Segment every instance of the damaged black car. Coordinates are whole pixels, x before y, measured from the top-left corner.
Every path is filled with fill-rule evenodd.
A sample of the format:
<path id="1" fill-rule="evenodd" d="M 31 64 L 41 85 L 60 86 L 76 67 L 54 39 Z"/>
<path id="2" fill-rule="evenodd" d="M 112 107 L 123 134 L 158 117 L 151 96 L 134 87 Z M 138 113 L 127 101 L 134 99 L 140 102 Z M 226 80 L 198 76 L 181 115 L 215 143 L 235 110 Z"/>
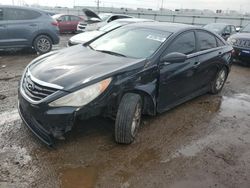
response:
<path id="1" fill-rule="evenodd" d="M 139 129 L 142 114 L 153 115 L 164 112 L 188 100 L 208 92 L 215 94 L 221 91 L 230 71 L 232 52 L 232 48 L 219 36 L 203 28 L 180 24 L 147 22 L 143 23 L 130 24 L 106 34 L 89 42 L 58 51 L 43 55 L 32 61 L 25 70 L 19 86 L 19 112 L 24 122 L 37 137 L 48 145 L 53 145 L 56 138 L 61 138 L 71 129 L 78 118 L 87 119 L 96 116 L 115 117 L 115 125 L 114 134 L 116 143 L 129 144 L 133 142 Z"/>

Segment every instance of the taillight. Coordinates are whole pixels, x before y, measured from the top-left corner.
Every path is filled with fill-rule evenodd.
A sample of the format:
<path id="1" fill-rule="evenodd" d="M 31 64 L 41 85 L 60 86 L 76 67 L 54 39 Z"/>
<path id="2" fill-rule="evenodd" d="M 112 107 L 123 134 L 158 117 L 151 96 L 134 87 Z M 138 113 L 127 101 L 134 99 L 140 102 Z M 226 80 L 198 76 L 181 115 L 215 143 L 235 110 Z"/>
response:
<path id="1" fill-rule="evenodd" d="M 50 23 L 52 24 L 52 25 L 57 27 L 58 26 L 58 22 L 56 21 L 54 21 Z"/>

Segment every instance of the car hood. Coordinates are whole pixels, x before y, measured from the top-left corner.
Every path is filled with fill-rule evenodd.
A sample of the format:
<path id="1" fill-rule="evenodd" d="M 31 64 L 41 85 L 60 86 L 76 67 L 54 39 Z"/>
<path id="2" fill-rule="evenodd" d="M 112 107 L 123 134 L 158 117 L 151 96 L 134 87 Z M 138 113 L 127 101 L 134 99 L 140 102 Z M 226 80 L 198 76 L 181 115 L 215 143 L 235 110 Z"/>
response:
<path id="1" fill-rule="evenodd" d="M 28 66 L 29 70 L 33 77 L 41 81 L 62 86 L 64 91 L 69 91 L 77 87 L 87 83 L 96 79 L 111 77 L 115 74 L 128 69 L 132 69 L 136 68 L 143 67 L 145 61 L 142 59 L 137 59 L 122 57 L 111 55 L 104 53 L 95 51 L 85 47 L 81 44 L 72 47 L 55 52 L 52 52 L 36 59 Z"/>
<path id="2" fill-rule="evenodd" d="M 96 18 L 100 20 L 102 19 L 96 14 L 96 13 L 89 9 L 85 8 L 83 9 L 82 10 L 82 11 L 88 19 L 92 18 Z"/>
<path id="3" fill-rule="evenodd" d="M 78 34 L 70 38 L 70 41 L 74 43 L 79 43 L 79 44 L 87 42 L 103 34 L 104 33 L 103 31 L 95 30 L 96 31 L 91 31 Z"/>
<path id="4" fill-rule="evenodd" d="M 250 33 L 237 33 L 233 35 L 232 34 L 231 38 L 240 39 L 249 39 L 250 41 Z"/>

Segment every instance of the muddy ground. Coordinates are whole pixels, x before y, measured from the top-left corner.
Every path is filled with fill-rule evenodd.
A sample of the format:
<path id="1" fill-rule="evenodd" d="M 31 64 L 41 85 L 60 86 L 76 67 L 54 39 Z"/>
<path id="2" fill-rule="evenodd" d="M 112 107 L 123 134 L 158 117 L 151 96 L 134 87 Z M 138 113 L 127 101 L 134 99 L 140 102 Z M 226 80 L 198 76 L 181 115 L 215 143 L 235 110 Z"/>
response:
<path id="1" fill-rule="evenodd" d="M 58 142 L 56 149 L 51 149 L 40 143 L 22 123 L 17 111 L 17 85 L 23 70 L 28 63 L 38 55 L 33 53 L 23 52 L 0 52 L 0 187 L 16 187 L 21 188 L 34 187 L 49 188 L 60 187 L 64 188 L 93 187 L 120 187 L 124 188 L 133 187 L 146 187 L 193 188 L 213 187 L 226 188 L 245 188 L 250 187 L 250 68 L 238 65 L 234 65 L 223 91 L 218 95 L 204 95 L 156 117 L 143 117 L 143 124 L 137 140 L 131 145 L 127 146 L 114 144 L 113 135 L 114 121 L 99 118 L 77 123 L 72 133 L 67 136 L 67 140 Z M 69 35 L 63 35 L 61 44 L 55 48 L 64 47 Z"/>

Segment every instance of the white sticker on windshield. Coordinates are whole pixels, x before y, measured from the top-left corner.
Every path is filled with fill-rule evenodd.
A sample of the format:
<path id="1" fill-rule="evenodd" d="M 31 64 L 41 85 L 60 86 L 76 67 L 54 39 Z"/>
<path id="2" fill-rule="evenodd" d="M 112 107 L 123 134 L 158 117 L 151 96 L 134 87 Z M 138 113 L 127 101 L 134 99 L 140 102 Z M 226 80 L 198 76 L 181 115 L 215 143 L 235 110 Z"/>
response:
<path id="1" fill-rule="evenodd" d="M 147 38 L 148 39 L 157 41 L 162 43 L 163 42 L 167 39 L 166 38 L 158 36 L 150 35 L 148 35 Z"/>

